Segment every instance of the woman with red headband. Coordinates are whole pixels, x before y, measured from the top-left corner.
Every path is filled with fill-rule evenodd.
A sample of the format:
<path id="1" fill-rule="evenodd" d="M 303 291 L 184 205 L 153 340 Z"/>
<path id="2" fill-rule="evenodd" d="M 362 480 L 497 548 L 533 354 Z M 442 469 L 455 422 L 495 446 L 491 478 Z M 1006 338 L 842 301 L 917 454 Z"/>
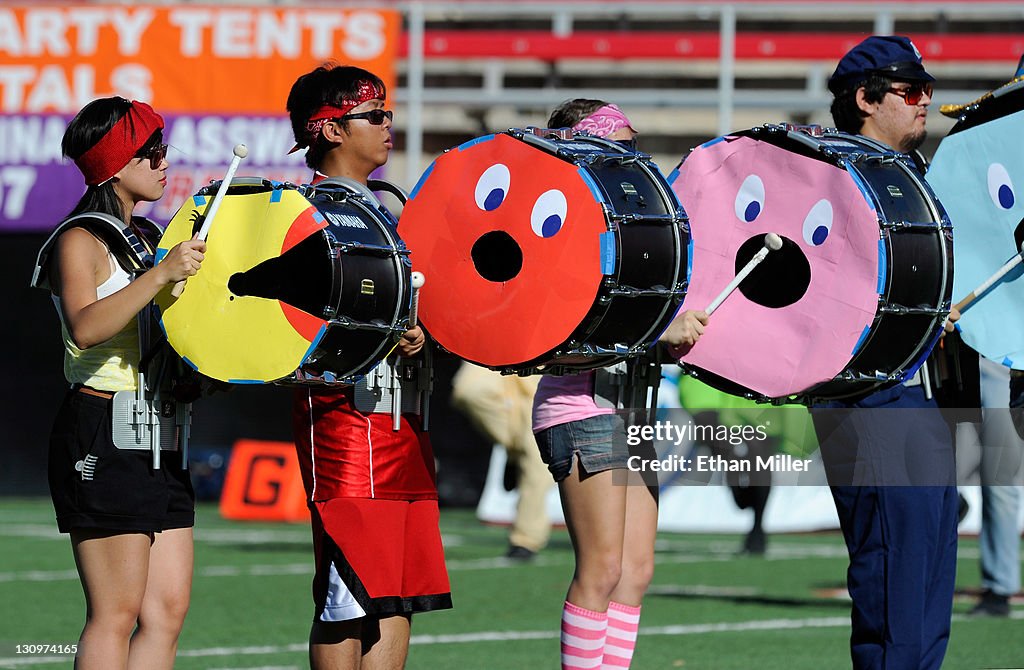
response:
<path id="1" fill-rule="evenodd" d="M 87 604 L 86 622 L 77 647 L 76 668 L 171 668 L 189 600 L 193 559 L 194 495 L 179 452 L 168 452 L 160 469 L 154 469 L 149 450 L 121 450 L 114 446 L 112 407 L 114 392 L 135 390 L 141 355 L 136 317 L 165 286 L 194 275 L 203 259 L 205 243 L 191 240 L 177 245 L 155 266 L 134 278 L 98 231 L 112 222 L 124 224 L 122 236 L 140 241 L 139 252 L 153 253 L 156 243 L 145 234 L 154 228 L 132 214 L 137 203 L 159 200 L 166 186 L 166 144 L 162 143 L 163 120 L 149 105 L 115 97 L 95 100 L 84 107 L 70 123 L 62 140 L 62 154 L 73 159 L 85 177 L 87 190 L 68 218 L 81 215 L 71 227 L 65 221 L 40 269 L 47 278 L 61 322 L 65 353 L 64 372 L 71 386 L 58 413 L 50 440 L 49 480 L 59 531 L 69 533 Z"/>

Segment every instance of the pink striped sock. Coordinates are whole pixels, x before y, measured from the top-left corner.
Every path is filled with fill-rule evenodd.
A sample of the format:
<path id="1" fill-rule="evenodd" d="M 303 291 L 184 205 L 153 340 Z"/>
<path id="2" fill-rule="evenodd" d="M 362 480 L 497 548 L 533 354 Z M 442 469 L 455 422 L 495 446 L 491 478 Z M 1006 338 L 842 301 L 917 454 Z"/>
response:
<path id="1" fill-rule="evenodd" d="M 629 668 L 635 648 L 638 634 L 641 608 L 610 602 L 607 614 L 607 632 L 604 649 L 602 668 Z"/>
<path id="2" fill-rule="evenodd" d="M 599 670 L 604 652 L 608 617 L 608 613 L 589 611 L 566 601 L 563 610 L 561 626 L 561 670 Z"/>

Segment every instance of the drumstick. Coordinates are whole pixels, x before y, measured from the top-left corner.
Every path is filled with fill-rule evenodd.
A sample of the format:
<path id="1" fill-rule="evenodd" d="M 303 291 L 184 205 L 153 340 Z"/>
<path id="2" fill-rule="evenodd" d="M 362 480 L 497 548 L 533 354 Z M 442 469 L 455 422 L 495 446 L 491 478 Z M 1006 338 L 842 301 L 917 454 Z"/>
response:
<path id="1" fill-rule="evenodd" d="M 417 324 L 418 315 L 419 290 L 425 283 L 425 276 L 419 272 L 411 272 L 411 284 L 413 289 L 409 317 L 409 327 L 412 328 Z"/>
<path id="2" fill-rule="evenodd" d="M 207 237 L 214 218 L 242 159 L 246 158 L 248 152 L 245 144 L 237 144 L 233 149 L 233 156 L 225 177 L 221 183 L 213 200 L 204 217 L 203 225 L 193 239 L 205 241 Z M 186 280 L 181 280 L 175 284 L 171 291 L 172 296 L 179 297 L 183 291 Z"/>
<path id="3" fill-rule="evenodd" d="M 775 233 L 770 232 L 765 235 L 764 246 L 758 251 L 725 288 L 711 303 L 705 311 L 709 317 L 738 286 L 756 267 L 766 257 L 769 252 L 781 249 L 783 243 L 781 237 Z"/>
<path id="4" fill-rule="evenodd" d="M 1003 266 L 954 306 L 958 311 L 962 312 L 970 305 L 979 298 L 992 286 L 1013 268 L 1024 260 L 1024 243 L 1022 241 L 1021 250 L 1005 263 Z"/>

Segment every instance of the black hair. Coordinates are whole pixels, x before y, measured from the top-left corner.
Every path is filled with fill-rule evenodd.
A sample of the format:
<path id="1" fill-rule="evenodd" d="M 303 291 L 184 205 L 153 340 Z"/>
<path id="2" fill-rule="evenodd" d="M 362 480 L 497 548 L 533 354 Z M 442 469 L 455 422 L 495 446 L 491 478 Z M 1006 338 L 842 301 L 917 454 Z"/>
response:
<path id="1" fill-rule="evenodd" d="M 840 131 L 853 134 L 860 134 L 864 123 L 865 115 L 857 105 L 857 93 L 860 88 L 864 87 L 864 97 L 867 102 L 872 103 L 881 102 L 891 87 L 893 80 L 887 77 L 877 74 L 869 74 L 866 79 L 859 81 L 836 94 L 832 102 L 830 110 L 835 127 Z"/>
<path id="2" fill-rule="evenodd" d="M 577 98 L 568 100 L 562 103 L 552 111 L 547 124 L 548 128 L 557 128 L 572 127 L 601 108 L 611 103 L 602 100 Z"/>
<path id="3" fill-rule="evenodd" d="M 310 141 L 306 129 L 309 118 L 323 105 L 343 106 L 345 100 L 352 100 L 358 96 L 360 82 L 369 81 L 386 94 L 386 89 L 382 80 L 371 72 L 355 66 L 341 66 L 334 63 L 327 63 L 300 77 L 293 84 L 288 96 L 286 106 L 290 119 L 296 144 L 310 144 L 305 158 L 307 166 L 313 169 L 317 168 L 332 145 L 326 142 L 319 136 Z M 341 121 L 342 128 L 347 131 L 348 121 Z"/>
<path id="4" fill-rule="evenodd" d="M 68 125 L 63 136 L 61 146 L 63 156 L 75 160 L 79 158 L 104 137 L 122 117 L 126 115 L 131 107 L 131 102 L 121 97 L 116 96 L 94 100 L 81 109 Z M 84 194 L 66 218 L 88 211 L 102 212 L 123 220 L 124 214 L 122 202 L 115 192 L 111 179 L 101 184 L 88 186 Z M 162 141 L 162 130 L 157 129 L 137 154 L 143 154 L 156 144 Z M 134 136 L 134 125 L 130 125 L 130 130 Z"/>

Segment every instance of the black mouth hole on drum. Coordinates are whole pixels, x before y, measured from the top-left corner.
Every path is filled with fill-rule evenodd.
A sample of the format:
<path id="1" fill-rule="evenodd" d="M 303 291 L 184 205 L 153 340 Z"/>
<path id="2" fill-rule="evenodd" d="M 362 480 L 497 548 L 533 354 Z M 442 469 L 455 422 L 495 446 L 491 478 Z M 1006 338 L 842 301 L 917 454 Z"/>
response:
<path id="1" fill-rule="evenodd" d="M 772 308 L 780 308 L 789 306 L 801 299 L 808 289 L 811 278 L 811 270 L 808 260 L 799 245 L 788 238 L 782 237 L 783 245 L 781 249 L 769 253 L 764 259 L 740 284 L 738 289 L 748 300 L 762 306 Z M 743 268 L 758 251 L 764 247 L 766 235 L 761 234 L 752 237 L 742 244 L 736 254 L 735 269 L 737 273 Z"/>
<path id="2" fill-rule="evenodd" d="M 323 255 L 323 240 L 313 234 L 280 256 L 262 262 L 247 271 L 234 273 L 228 280 L 228 289 L 234 295 L 230 298 L 250 296 L 280 301 L 321 318 L 325 318 L 324 312 L 329 299 L 330 288 L 333 280 L 329 263 L 313 262 Z"/>
<path id="3" fill-rule="evenodd" d="M 492 231 L 481 236 L 474 244 L 471 251 L 471 255 L 477 272 L 485 279 L 492 282 L 506 282 L 516 277 L 521 272 L 523 264 L 523 256 L 521 247 L 509 234 L 503 231 Z"/>

